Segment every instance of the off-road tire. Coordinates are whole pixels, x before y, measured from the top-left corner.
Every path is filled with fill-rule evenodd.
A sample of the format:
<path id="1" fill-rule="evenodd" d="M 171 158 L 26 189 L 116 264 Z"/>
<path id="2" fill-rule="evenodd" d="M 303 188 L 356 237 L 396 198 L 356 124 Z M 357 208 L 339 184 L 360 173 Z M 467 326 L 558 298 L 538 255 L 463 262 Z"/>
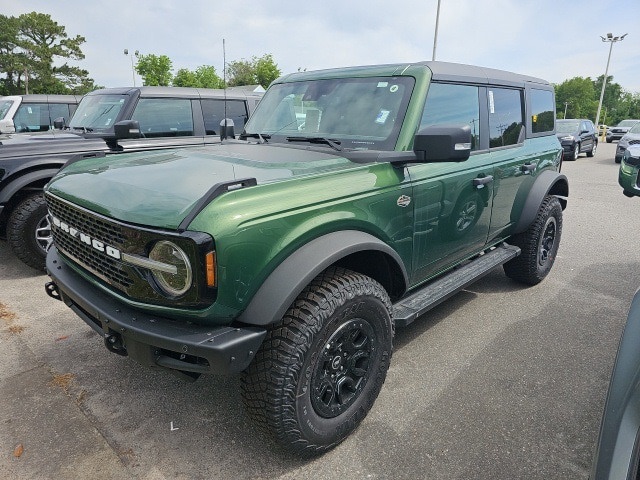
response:
<path id="1" fill-rule="evenodd" d="M 536 285 L 544 279 L 551 269 L 555 260 L 560 242 L 562 230 L 562 208 L 559 201 L 556 197 L 547 195 L 544 199 L 532 224 L 525 232 L 515 235 L 509 240 L 510 244 L 517 246 L 521 249 L 521 254 L 514 259 L 504 264 L 503 268 L 507 276 L 519 282 L 530 285 Z"/>
<path id="2" fill-rule="evenodd" d="M 36 194 L 25 198 L 14 208 L 8 220 L 7 227 L 7 240 L 13 252 L 22 262 L 39 271 L 45 271 L 46 244 L 50 244 L 50 226 L 46 234 L 48 222 L 47 216 L 48 212 L 44 198 L 42 194 Z"/>
<path id="3" fill-rule="evenodd" d="M 273 326 L 251 364 L 242 376 L 241 383 L 243 401 L 249 414 L 261 430 L 271 435 L 287 449 L 304 456 L 319 454 L 337 445 L 356 428 L 371 408 L 383 385 L 391 358 L 394 329 L 391 304 L 387 293 L 379 283 L 364 275 L 340 268 L 330 268 L 314 279 L 297 298 L 279 323 Z"/>

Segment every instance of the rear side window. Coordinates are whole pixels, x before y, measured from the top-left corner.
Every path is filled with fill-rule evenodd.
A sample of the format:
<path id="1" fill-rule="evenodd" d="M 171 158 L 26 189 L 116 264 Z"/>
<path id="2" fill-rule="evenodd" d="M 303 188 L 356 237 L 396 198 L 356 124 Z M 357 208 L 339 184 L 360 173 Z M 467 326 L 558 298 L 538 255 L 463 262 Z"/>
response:
<path id="1" fill-rule="evenodd" d="M 490 148 L 497 148 L 517 144 L 524 141 L 524 132 L 522 94 L 522 90 L 490 87 L 488 91 L 489 128 L 490 132 Z"/>
<path id="2" fill-rule="evenodd" d="M 477 150 L 479 146 L 480 131 L 479 96 L 478 87 L 474 86 L 432 83 L 429 88 L 425 106 L 419 128 L 437 125 L 460 126 L 469 125 L 472 133 L 472 150 Z"/>
<path id="3" fill-rule="evenodd" d="M 531 89 L 530 94 L 531 119 L 532 133 L 552 132 L 554 128 L 555 111 L 554 106 L 554 101 L 552 92 L 548 90 Z"/>
<path id="4" fill-rule="evenodd" d="M 161 98 L 140 98 L 131 119 L 139 121 L 141 133 L 148 137 L 194 136 L 192 108 L 190 99 Z"/>
<path id="5" fill-rule="evenodd" d="M 220 124 L 225 117 L 225 103 L 224 99 L 204 99 L 201 101 L 206 133 L 208 135 L 216 135 L 220 134 Z M 248 118 L 248 115 L 245 102 L 241 100 L 226 100 L 226 117 L 232 120 L 234 124 L 234 130 L 238 133 L 242 131 Z"/>
<path id="6" fill-rule="evenodd" d="M 52 124 L 55 119 L 60 117 L 64 117 L 67 122 L 70 118 L 70 110 L 68 104 L 49 104 L 50 124 Z"/>

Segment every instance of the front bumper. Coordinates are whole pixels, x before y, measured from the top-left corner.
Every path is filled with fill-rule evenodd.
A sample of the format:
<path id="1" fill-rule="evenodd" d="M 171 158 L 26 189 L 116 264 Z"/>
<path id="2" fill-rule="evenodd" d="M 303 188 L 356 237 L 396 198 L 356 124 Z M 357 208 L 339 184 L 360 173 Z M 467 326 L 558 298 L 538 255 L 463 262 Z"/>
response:
<path id="1" fill-rule="evenodd" d="M 146 366 L 163 368 L 184 373 L 193 378 L 202 373 L 226 374 L 239 372 L 247 368 L 266 335 L 265 328 L 253 327 L 207 326 L 160 317 L 135 309 L 112 298 L 88 282 L 61 259 L 57 249 L 52 246 L 46 258 L 47 270 L 52 280 L 46 287 L 48 295 L 61 300 L 92 328 L 103 337 L 106 347 L 114 353 L 127 356 Z"/>

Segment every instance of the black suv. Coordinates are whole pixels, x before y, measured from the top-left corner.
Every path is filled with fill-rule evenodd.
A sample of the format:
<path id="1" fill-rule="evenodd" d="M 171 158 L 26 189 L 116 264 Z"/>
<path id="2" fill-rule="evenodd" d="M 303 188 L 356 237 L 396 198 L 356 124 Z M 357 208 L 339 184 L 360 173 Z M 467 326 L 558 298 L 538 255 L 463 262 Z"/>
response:
<path id="1" fill-rule="evenodd" d="M 596 151 L 598 142 L 597 133 L 592 122 L 587 119 L 562 119 L 556 121 L 556 133 L 562 145 L 564 158 L 570 160 L 575 160 L 579 157 L 580 153 L 586 153 L 588 157 L 593 157 Z"/>
<path id="2" fill-rule="evenodd" d="M 249 116 L 261 98 L 262 93 L 242 93 L 222 90 L 168 87 L 104 88 L 85 95 L 67 126 L 62 118 L 56 120 L 56 126 L 64 129 L 54 131 L 50 134 L 19 134 L 0 140 L 0 238 L 7 239 L 15 254 L 25 263 L 39 270 L 44 270 L 46 250 L 51 243 L 51 229 L 41 189 L 65 163 L 81 159 L 133 151 L 202 145 L 219 142 L 222 134 L 233 136 L 233 127 L 241 132 Z M 226 118 L 227 132 L 221 132 L 221 125 Z"/>

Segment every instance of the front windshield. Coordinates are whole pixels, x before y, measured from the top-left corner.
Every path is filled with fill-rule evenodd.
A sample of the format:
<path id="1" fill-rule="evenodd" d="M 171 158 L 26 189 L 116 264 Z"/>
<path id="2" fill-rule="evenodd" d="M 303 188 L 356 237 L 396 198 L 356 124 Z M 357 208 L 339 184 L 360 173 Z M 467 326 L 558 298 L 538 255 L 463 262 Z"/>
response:
<path id="1" fill-rule="evenodd" d="M 0 100 L 0 120 L 4 118 L 7 114 L 11 106 L 13 105 L 14 101 L 12 100 Z"/>
<path id="2" fill-rule="evenodd" d="M 70 128 L 75 129 L 85 129 L 88 131 L 95 131 L 106 130 L 112 128 L 124 104 L 127 97 L 123 95 L 89 95 L 83 97 L 79 105 L 70 122 Z"/>
<path id="3" fill-rule="evenodd" d="M 564 121 L 558 120 L 556 123 L 556 129 L 557 133 L 573 133 L 577 131 L 579 126 L 579 121 Z"/>
<path id="4" fill-rule="evenodd" d="M 637 122 L 629 131 L 629 133 L 638 134 L 640 134 L 640 122 Z"/>
<path id="5" fill-rule="evenodd" d="M 344 148 L 355 149 L 393 150 L 404 118 L 414 82 L 413 77 L 364 77 L 315 80 L 278 84 L 272 86 L 265 95 L 245 128 L 246 135 L 259 135 L 270 138 L 270 142 L 283 142 L 310 139 L 328 139 Z"/>
<path id="6" fill-rule="evenodd" d="M 638 120 L 623 120 L 616 126 L 621 127 L 630 127 L 638 123 Z"/>

